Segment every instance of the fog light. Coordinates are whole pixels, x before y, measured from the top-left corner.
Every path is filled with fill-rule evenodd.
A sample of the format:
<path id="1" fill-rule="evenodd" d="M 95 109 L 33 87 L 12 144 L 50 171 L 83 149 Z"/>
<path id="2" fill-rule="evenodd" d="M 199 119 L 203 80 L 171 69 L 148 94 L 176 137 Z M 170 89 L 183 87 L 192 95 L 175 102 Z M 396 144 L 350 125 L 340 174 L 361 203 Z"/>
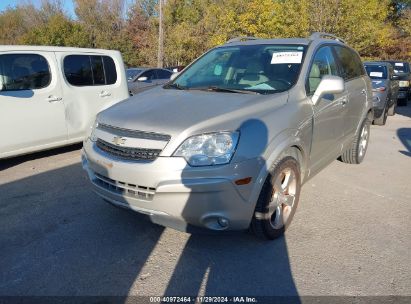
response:
<path id="1" fill-rule="evenodd" d="M 219 217 L 218 220 L 219 225 L 224 228 L 227 228 L 229 224 L 228 220 L 225 218 Z"/>

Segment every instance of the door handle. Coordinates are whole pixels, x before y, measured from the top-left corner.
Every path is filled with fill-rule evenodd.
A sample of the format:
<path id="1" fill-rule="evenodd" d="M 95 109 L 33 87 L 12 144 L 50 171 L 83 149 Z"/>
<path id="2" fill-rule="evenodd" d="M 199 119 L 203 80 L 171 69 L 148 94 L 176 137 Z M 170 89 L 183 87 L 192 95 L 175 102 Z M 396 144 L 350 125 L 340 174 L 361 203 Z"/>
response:
<path id="1" fill-rule="evenodd" d="M 106 97 L 111 96 L 111 93 L 107 91 L 101 91 L 99 94 L 100 97 Z"/>
<path id="2" fill-rule="evenodd" d="M 361 92 L 362 95 L 367 95 L 367 93 L 365 89 L 364 88 Z"/>
<path id="3" fill-rule="evenodd" d="M 53 95 L 51 95 L 47 97 L 46 100 L 47 101 L 51 103 L 54 102 L 63 100 L 62 99 L 62 97 L 58 97 Z"/>

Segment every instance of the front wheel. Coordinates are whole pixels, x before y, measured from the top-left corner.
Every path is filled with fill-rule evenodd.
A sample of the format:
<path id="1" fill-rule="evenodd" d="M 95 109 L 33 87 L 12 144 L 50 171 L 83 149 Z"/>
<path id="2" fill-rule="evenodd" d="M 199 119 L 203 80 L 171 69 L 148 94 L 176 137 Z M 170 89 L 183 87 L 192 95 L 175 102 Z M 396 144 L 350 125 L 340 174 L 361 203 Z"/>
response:
<path id="1" fill-rule="evenodd" d="M 298 204 L 301 187 L 301 179 L 299 165 L 296 159 L 290 156 L 281 159 L 275 163 L 266 179 L 257 202 L 253 219 L 251 225 L 252 230 L 258 237 L 271 240 L 280 237 L 285 231 L 291 222 Z"/>
<path id="2" fill-rule="evenodd" d="M 356 136 L 349 149 L 346 150 L 341 156 L 341 160 L 346 163 L 353 164 L 360 164 L 363 160 L 368 147 L 369 138 L 370 130 L 370 120 L 367 118 L 365 118 L 358 133 Z"/>

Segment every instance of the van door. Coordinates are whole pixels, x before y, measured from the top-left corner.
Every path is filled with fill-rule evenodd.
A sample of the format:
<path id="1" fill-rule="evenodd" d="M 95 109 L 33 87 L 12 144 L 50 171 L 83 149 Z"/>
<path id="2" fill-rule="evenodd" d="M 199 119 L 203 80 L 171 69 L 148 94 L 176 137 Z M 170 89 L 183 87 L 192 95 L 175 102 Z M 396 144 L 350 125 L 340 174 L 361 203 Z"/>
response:
<path id="1" fill-rule="evenodd" d="M 94 121 L 97 113 L 120 101 L 129 97 L 125 72 L 123 63 L 119 52 L 110 52 L 113 56 L 105 54 L 98 54 L 67 52 L 55 52 L 62 70 L 63 78 L 62 85 L 65 98 L 68 130 L 68 136 L 70 141 L 77 141 L 83 139 L 87 131 Z"/>
<path id="2" fill-rule="evenodd" d="M 362 62 L 356 53 L 350 49 L 342 46 L 334 46 L 336 56 L 340 64 L 340 76 L 344 78 L 345 82 L 345 89 L 348 93 L 347 108 L 347 115 L 344 121 L 344 138 L 350 144 L 355 135 L 357 129 L 363 116 L 364 109 L 366 109 L 367 98 L 372 98 L 372 96 L 367 96 L 367 87 L 365 79 L 366 75 Z"/>
<path id="3" fill-rule="evenodd" d="M 346 112 L 344 105 L 346 98 L 346 93 L 340 94 L 329 94 L 322 97 L 313 107 L 313 136 L 310 157 L 312 175 L 314 174 L 330 163 L 330 162 L 338 157 L 341 151 L 341 142 L 343 135 L 342 127 Z M 310 98 L 314 93 L 324 75 L 338 75 L 338 71 L 334 56 L 330 46 L 322 46 L 316 53 L 310 67 L 307 82 L 307 94 Z"/>
<path id="4" fill-rule="evenodd" d="M 34 52 L 20 51 L 18 52 L 0 52 L 0 78 L 3 87 L 0 93 L 0 156 L 10 156 L 58 145 L 67 140 L 67 128 L 65 120 L 65 110 L 55 57 L 53 52 Z"/>

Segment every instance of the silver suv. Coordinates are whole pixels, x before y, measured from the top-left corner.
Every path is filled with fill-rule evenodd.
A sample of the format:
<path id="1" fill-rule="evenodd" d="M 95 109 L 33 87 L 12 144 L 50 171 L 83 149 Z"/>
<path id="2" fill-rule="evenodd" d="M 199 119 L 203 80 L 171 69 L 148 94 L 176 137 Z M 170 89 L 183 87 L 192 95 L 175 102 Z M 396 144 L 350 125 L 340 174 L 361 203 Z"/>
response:
<path id="1" fill-rule="evenodd" d="M 282 235 L 290 223 L 298 205 L 301 185 L 338 157 L 344 162 L 358 164 L 363 160 L 369 140 L 370 124 L 373 118 L 371 82 L 365 71 L 358 54 L 341 40 L 329 34 L 317 33 L 306 39 L 264 39 L 244 38 L 231 40 L 224 45 L 212 49 L 195 61 L 166 85 L 139 94 L 100 113 L 84 145 L 82 161 L 97 194 L 110 203 L 149 215 L 154 223 L 190 232 L 200 228 L 212 230 L 238 230 L 250 228 L 259 236 L 270 240 Z"/>

